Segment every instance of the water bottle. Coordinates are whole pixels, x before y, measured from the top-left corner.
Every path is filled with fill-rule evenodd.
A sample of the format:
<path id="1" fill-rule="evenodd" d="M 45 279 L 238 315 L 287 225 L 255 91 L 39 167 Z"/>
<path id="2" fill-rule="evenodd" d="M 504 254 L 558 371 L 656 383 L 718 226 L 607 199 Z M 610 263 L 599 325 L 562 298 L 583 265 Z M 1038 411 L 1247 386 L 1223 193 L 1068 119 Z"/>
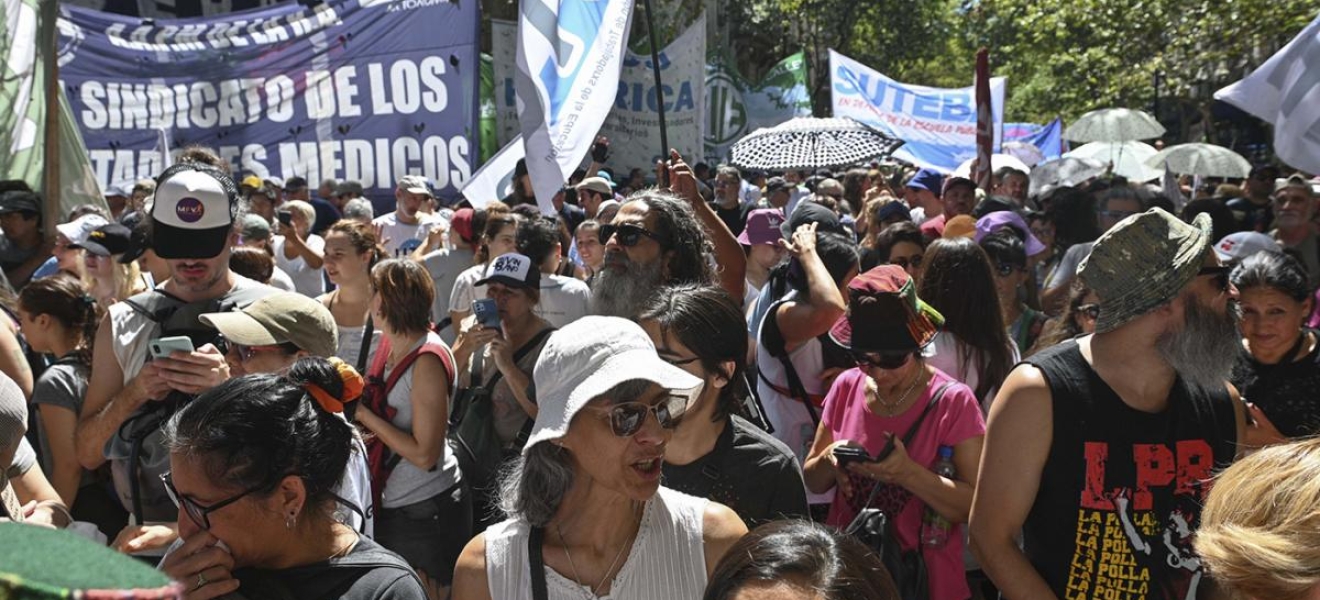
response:
<path id="1" fill-rule="evenodd" d="M 921 543 L 927 546 L 936 548 L 944 546 L 948 540 L 951 527 L 951 522 L 927 505 L 924 513 L 921 532 Z M 953 453 L 953 448 L 948 446 L 940 446 L 938 450 L 938 458 L 934 468 L 935 473 L 945 478 L 952 479 L 955 473 L 955 468 L 952 461 Z"/>

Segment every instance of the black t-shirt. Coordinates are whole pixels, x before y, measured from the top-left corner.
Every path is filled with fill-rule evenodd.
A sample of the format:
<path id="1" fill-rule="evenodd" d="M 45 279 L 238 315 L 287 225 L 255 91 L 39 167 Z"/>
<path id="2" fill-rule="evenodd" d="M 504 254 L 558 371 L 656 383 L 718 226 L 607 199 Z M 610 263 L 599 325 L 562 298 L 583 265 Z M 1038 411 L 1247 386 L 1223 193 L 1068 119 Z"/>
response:
<path id="1" fill-rule="evenodd" d="M 1231 211 L 1240 231 L 1252 231 L 1262 233 L 1268 232 L 1273 221 L 1272 206 L 1270 202 L 1259 205 L 1244 197 L 1239 197 L 1228 201 L 1226 205 Z"/>
<path id="2" fill-rule="evenodd" d="M 747 211 L 745 211 L 741 205 L 736 205 L 732 208 L 723 208 L 718 203 L 712 202 L 709 205 L 716 214 L 727 226 L 734 236 L 738 236 L 744 230 Z"/>
<path id="3" fill-rule="evenodd" d="M 802 473 L 793 454 L 784 444 L 737 415 L 733 415 L 729 419 L 711 452 L 689 464 L 681 466 L 663 463 L 663 485 L 674 490 L 721 503 L 733 509 L 750 527 L 781 518 L 805 518 L 808 510 Z"/>
<path id="4" fill-rule="evenodd" d="M 305 566 L 275 571 L 246 568 L 235 571 L 234 575 L 240 582 L 239 596 L 248 600 L 330 600 L 334 599 L 357 600 L 427 600 L 427 596 L 412 568 L 399 556 L 366 537 L 361 537 L 353 549 L 345 556 Z"/>
<path id="5" fill-rule="evenodd" d="M 1290 438 L 1302 437 L 1320 434 L 1320 399 L 1315 395 L 1320 388 L 1320 345 L 1300 360 L 1268 365 L 1257 362 L 1244 348 L 1234 369 L 1231 381 L 1245 400 L 1258 406 L 1281 433 Z M 1305 330 L 1302 335 L 1308 333 L 1316 334 L 1315 330 Z"/>
<path id="6" fill-rule="evenodd" d="M 1067 341 L 1026 361 L 1042 371 L 1051 390 L 1053 411 L 1053 440 L 1032 510 L 1023 526 L 1024 546 L 1027 557 L 1059 598 L 1128 598 L 1180 600 L 1204 596 L 1211 586 L 1191 544 L 1214 473 L 1234 460 L 1236 440 L 1236 416 L 1227 390 L 1204 394 L 1194 392 L 1180 379 L 1176 380 L 1165 411 L 1150 414 L 1131 408 L 1099 377 L 1082 356 L 1076 341 Z"/>

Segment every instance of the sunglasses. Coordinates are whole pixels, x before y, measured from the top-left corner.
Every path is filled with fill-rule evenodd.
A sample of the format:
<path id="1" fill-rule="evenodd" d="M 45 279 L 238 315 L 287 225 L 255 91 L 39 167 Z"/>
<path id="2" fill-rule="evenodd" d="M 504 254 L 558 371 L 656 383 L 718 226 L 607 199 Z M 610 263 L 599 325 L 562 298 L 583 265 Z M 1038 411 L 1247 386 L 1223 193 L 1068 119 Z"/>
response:
<path id="1" fill-rule="evenodd" d="M 599 238 L 602 243 L 606 243 L 616 235 L 620 245 L 627 247 L 637 246 L 643 236 L 652 239 L 658 243 L 662 243 L 661 239 L 657 234 L 637 225 L 627 224 L 620 225 L 601 225 L 599 229 Z"/>
<path id="2" fill-rule="evenodd" d="M 587 408 L 608 413 L 611 429 L 617 437 L 632 437 L 642 428 L 648 414 L 654 413 L 659 424 L 667 430 L 677 427 L 688 407 L 688 397 L 669 394 L 657 404 L 651 405 L 641 402 L 624 402 L 605 407 L 587 406 Z"/>
<path id="3" fill-rule="evenodd" d="M 868 352 L 856 352 L 855 350 L 852 354 L 853 359 L 859 368 L 872 367 L 885 370 L 891 370 L 899 368 L 906 364 L 912 355 L 912 352 L 890 353 Z"/>
<path id="4" fill-rule="evenodd" d="M 1097 304 L 1085 304 L 1077 307 L 1076 312 L 1093 320 L 1098 319 L 1100 312 L 1100 306 Z"/>
<path id="5" fill-rule="evenodd" d="M 1213 282 L 1220 292 L 1227 292 L 1230 285 L 1230 280 L 1229 276 L 1233 267 L 1225 266 L 1216 266 L 1214 267 L 1204 267 L 1198 271 L 1197 276 L 1213 276 Z"/>
<path id="6" fill-rule="evenodd" d="M 228 506 L 249 495 L 268 486 L 264 485 L 252 488 L 226 499 L 207 506 L 202 505 L 179 493 L 173 483 L 170 471 L 161 474 L 160 478 L 164 485 L 170 500 L 178 507 L 182 507 L 193 522 L 204 530 L 210 530 L 209 514 Z"/>
<path id="7" fill-rule="evenodd" d="M 924 259 L 923 255 L 914 255 L 910 257 L 893 257 L 889 260 L 889 264 L 899 266 L 904 269 L 910 268 L 918 268 L 921 266 Z"/>
<path id="8" fill-rule="evenodd" d="M 287 344 L 252 346 L 238 344 L 232 341 L 226 340 L 225 344 L 226 346 L 224 354 L 231 350 L 236 352 L 241 362 L 245 363 L 262 353 L 278 352 L 283 353 L 290 354 L 297 351 L 296 347 L 291 352 Z"/>

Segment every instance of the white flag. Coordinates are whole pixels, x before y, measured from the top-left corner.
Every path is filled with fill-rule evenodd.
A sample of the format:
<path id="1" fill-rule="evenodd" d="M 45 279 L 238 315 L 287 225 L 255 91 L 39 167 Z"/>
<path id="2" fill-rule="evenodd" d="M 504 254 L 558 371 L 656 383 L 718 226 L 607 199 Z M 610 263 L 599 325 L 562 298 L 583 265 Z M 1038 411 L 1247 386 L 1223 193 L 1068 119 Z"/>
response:
<path id="1" fill-rule="evenodd" d="M 589 152 L 598 131 L 611 109 L 617 96 L 619 76 L 627 43 L 632 11 L 632 0 L 522 0 L 520 7 L 515 85 L 518 100 L 522 137 L 525 143 L 528 170 L 541 212 L 556 214 L 551 200 Z"/>
<path id="2" fill-rule="evenodd" d="M 1320 17 L 1317 17 L 1292 41 L 1244 79 L 1216 92 L 1215 98 L 1232 104 L 1274 126 L 1274 149 L 1279 158 L 1293 168 L 1312 173 L 1320 173 Z"/>
<path id="3" fill-rule="evenodd" d="M 513 140 L 487 161 L 462 189 L 462 193 L 475 210 L 487 207 L 490 201 L 502 199 L 513 192 L 513 177 L 517 162 L 525 157 L 524 145 L 521 136 L 515 136 Z"/>

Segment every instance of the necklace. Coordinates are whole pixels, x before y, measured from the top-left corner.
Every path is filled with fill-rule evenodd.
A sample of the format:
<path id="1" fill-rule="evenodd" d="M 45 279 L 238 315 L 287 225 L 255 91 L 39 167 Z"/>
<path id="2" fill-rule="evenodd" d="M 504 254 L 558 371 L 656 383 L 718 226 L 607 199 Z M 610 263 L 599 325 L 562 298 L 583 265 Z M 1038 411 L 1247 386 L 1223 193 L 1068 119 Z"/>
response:
<path id="1" fill-rule="evenodd" d="M 897 408 L 904 404 L 922 379 L 923 370 L 919 369 L 909 386 L 897 400 L 888 401 L 881 397 L 873 380 L 869 381 L 868 386 L 874 394 L 877 403 L 883 410 L 885 416 L 893 416 Z"/>
<path id="2" fill-rule="evenodd" d="M 610 565 L 605 572 L 604 577 L 594 586 L 590 588 L 590 593 L 589 598 L 595 599 L 599 597 L 599 591 L 609 579 L 625 550 L 631 547 L 633 540 L 635 540 L 636 532 L 634 536 L 624 543 L 620 548 Z M 559 536 L 564 549 L 564 553 L 572 569 L 575 580 L 584 585 L 587 584 L 579 574 L 568 548 L 568 544 L 559 524 L 556 524 L 556 531 Z"/>

